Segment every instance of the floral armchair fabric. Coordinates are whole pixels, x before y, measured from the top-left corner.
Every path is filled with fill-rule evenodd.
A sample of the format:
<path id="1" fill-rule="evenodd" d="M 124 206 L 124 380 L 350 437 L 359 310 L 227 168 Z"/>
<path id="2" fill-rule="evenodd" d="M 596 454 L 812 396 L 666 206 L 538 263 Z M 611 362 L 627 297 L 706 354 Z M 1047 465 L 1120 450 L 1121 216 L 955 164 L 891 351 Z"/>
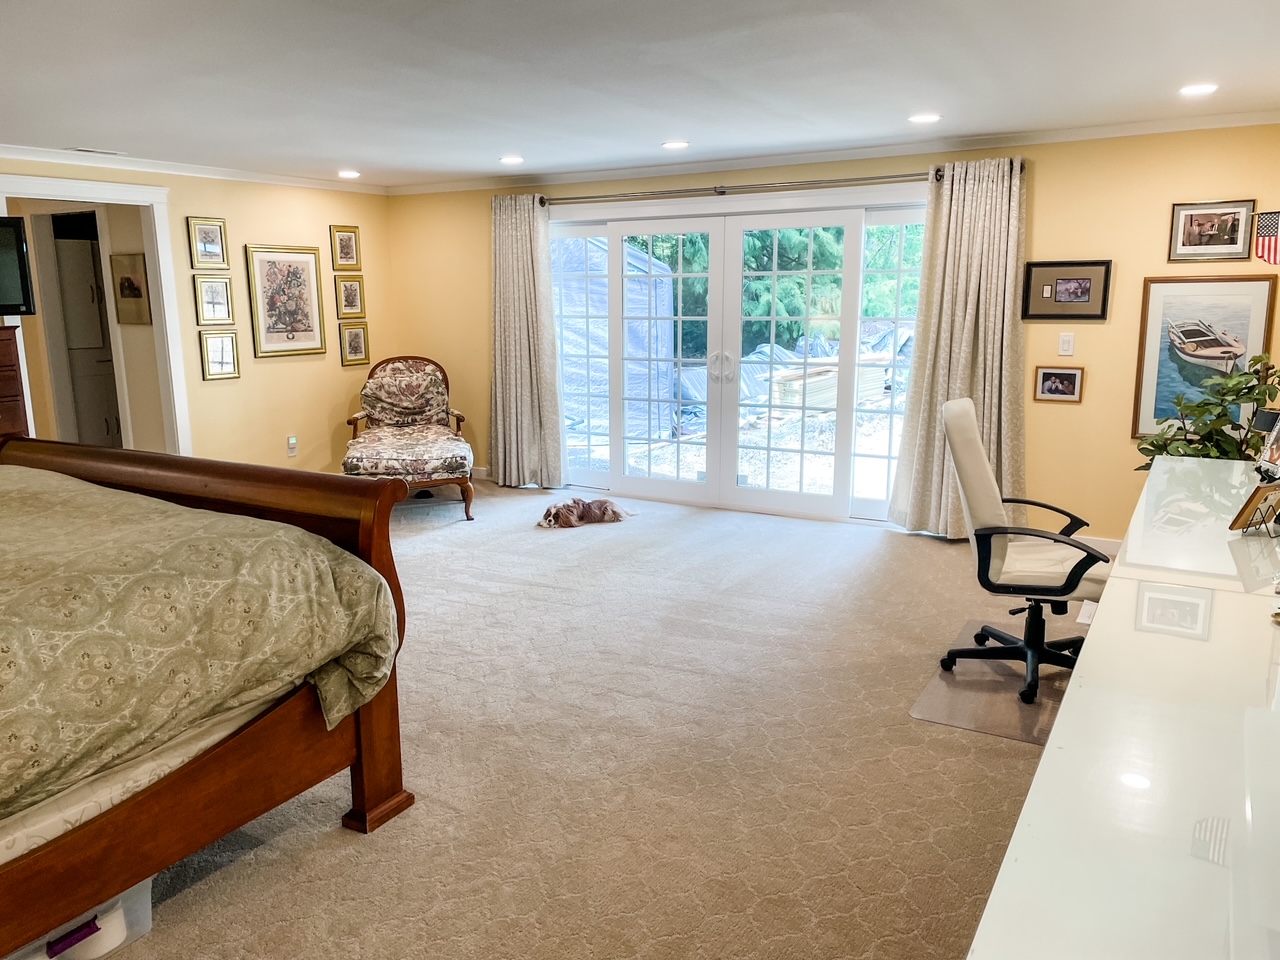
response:
<path id="1" fill-rule="evenodd" d="M 415 490 L 443 484 L 456 484 L 461 488 L 467 520 L 471 520 L 473 451 L 461 434 L 462 414 L 448 406 L 448 377 L 438 363 L 425 357 L 394 357 L 374 365 L 361 392 L 362 410 L 347 421 L 354 431 L 342 466 L 345 474 L 376 477 L 401 477 Z"/>

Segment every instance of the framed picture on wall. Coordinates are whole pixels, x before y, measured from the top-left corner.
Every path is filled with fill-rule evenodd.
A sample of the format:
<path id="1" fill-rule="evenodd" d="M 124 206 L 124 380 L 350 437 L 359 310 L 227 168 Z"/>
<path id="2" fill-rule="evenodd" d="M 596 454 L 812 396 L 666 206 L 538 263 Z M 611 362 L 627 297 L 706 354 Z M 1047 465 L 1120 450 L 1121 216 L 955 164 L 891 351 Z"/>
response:
<path id="1" fill-rule="evenodd" d="M 358 226 L 346 226 L 330 225 L 331 237 L 333 270 L 338 271 L 357 271 L 361 269 L 361 261 L 359 231 Z"/>
<path id="2" fill-rule="evenodd" d="M 1075 402 L 1081 402 L 1084 374 L 1083 368 L 1072 368 L 1037 366 L 1035 372 L 1035 400 Z"/>
<path id="3" fill-rule="evenodd" d="M 344 366 L 370 363 L 367 339 L 368 335 L 367 323 L 363 321 L 339 322 L 340 348 L 341 363 Z"/>
<path id="4" fill-rule="evenodd" d="M 226 220 L 209 218 L 187 217 L 192 269 L 229 269 L 229 261 L 226 240 Z"/>
<path id="5" fill-rule="evenodd" d="M 123 324 L 133 324 L 148 325 L 152 323 L 148 292 L 144 254 L 114 254 L 110 258 L 114 298 L 118 323 Z"/>
<path id="6" fill-rule="evenodd" d="M 235 330 L 200 330 L 200 336 L 203 380 L 235 379 L 240 377 L 238 361 L 237 336 Z"/>
<path id="7" fill-rule="evenodd" d="M 319 281 L 319 249 L 312 247 L 245 245 L 249 278 L 255 357 L 325 353 L 325 345 L 321 296 Z"/>
<path id="8" fill-rule="evenodd" d="M 229 275 L 196 275 L 192 278 L 194 282 L 197 313 L 197 324 L 201 326 L 216 325 L 229 325 L 233 323 L 231 300 L 231 279 Z"/>
<path id="9" fill-rule="evenodd" d="M 1107 311 L 1112 260 L 1096 261 L 1046 261 L 1025 263 L 1022 315 L 1024 319 L 1082 320 L 1105 320 Z"/>
<path id="10" fill-rule="evenodd" d="M 1174 203 L 1170 242 L 1169 261 L 1202 260 L 1248 260 L 1251 255 L 1250 237 L 1255 200 L 1238 200 L 1201 203 Z"/>
<path id="11" fill-rule="evenodd" d="M 1169 277 L 1145 279 L 1141 318 L 1132 433 L 1134 438 L 1156 434 L 1160 419 L 1176 417 L 1173 399 L 1180 394 L 1193 402 L 1205 397 L 1204 380 L 1247 368 L 1250 358 L 1263 353 L 1269 340 L 1276 285 L 1276 275 L 1221 277 Z M 1252 411 L 1242 410 L 1239 415 L 1246 418 Z"/>
<path id="12" fill-rule="evenodd" d="M 337 315 L 340 320 L 366 317 L 363 294 L 363 280 L 362 276 L 346 275 L 335 275 L 335 282 L 337 305 Z"/>

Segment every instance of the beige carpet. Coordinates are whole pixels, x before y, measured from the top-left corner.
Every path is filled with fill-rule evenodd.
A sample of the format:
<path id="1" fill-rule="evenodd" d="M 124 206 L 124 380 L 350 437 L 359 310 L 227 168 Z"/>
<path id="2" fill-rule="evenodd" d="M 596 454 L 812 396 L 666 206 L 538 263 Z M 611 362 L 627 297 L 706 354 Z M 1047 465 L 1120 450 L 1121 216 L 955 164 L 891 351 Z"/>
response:
<path id="1" fill-rule="evenodd" d="M 821 523 L 641 502 L 626 523 L 558 531 L 534 527 L 550 494 L 499 491 L 481 484 L 473 523 L 461 522 L 461 506 L 443 497 L 399 508 L 394 534 L 410 619 L 400 675 L 407 784 L 419 801 L 408 812 L 367 838 L 339 828 L 347 781 L 337 776 L 158 878 L 154 931 L 119 955 L 125 958 L 643 958 L 960 958 L 965 955 L 1040 753 L 1029 744 L 913 720 L 907 713 L 961 617 L 988 617 L 1002 608 L 976 586 L 969 547 L 848 524 Z"/>

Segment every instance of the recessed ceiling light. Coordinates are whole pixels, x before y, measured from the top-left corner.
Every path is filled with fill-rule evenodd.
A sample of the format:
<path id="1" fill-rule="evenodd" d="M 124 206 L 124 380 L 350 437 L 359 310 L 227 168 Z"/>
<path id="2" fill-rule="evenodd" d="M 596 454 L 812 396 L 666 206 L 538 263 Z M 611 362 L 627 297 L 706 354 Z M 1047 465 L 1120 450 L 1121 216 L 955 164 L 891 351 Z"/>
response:
<path id="1" fill-rule="evenodd" d="M 920 124 L 930 124 L 938 122 L 941 118 L 937 113 L 921 113 L 909 117 L 909 122 Z"/>
<path id="2" fill-rule="evenodd" d="M 513 166 L 521 164 L 525 161 L 523 157 L 515 155 L 508 155 L 500 158 L 500 163 Z"/>
<path id="3" fill-rule="evenodd" d="M 670 140 L 662 143 L 662 147 L 665 149 L 675 151 L 682 150 L 688 148 L 690 145 L 689 141 L 683 140 Z"/>
<path id="4" fill-rule="evenodd" d="M 356 179 L 360 177 L 360 173 L 358 171 L 346 169 L 338 171 L 338 176 L 343 179 Z"/>
<path id="5" fill-rule="evenodd" d="M 1121 776 L 1121 782 L 1130 787 L 1137 789 L 1146 789 L 1151 786 L 1151 782 L 1147 777 L 1134 773 L 1127 773 Z"/>
<path id="6" fill-rule="evenodd" d="M 1180 89 L 1180 94 L 1186 97 L 1197 97 L 1206 96 L 1215 92 L 1218 88 L 1217 84 L 1209 83 L 1199 83 L 1185 86 Z"/>

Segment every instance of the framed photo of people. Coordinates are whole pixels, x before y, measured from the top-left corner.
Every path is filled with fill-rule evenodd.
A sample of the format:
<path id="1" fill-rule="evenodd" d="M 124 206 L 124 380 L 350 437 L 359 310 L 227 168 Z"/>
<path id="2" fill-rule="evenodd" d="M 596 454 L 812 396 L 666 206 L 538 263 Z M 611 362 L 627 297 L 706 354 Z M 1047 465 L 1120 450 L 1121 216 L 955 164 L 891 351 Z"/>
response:
<path id="1" fill-rule="evenodd" d="M 1035 372 L 1035 400 L 1067 402 L 1081 402 L 1084 374 L 1083 368 L 1037 366 Z"/>
<path id="2" fill-rule="evenodd" d="M 1082 320 L 1101 320 L 1106 318 L 1107 312 L 1112 260 L 1095 261 L 1052 261 L 1028 262 L 1025 267 L 1022 308 L 1023 319 Z"/>
<path id="3" fill-rule="evenodd" d="M 1205 397 L 1204 381 L 1246 369 L 1251 358 L 1264 352 L 1269 341 L 1277 277 L 1273 275 L 1206 277 L 1158 277 L 1145 279 L 1140 328 L 1132 433 L 1133 438 L 1154 435 L 1159 429 L 1159 420 L 1177 416 L 1174 399 L 1180 395 L 1193 402 Z M 1252 408 L 1240 411 L 1240 418 L 1248 418 Z"/>
<path id="4" fill-rule="evenodd" d="M 1255 200 L 1228 201 L 1174 204 L 1168 261 L 1205 260 L 1248 260 L 1252 254 L 1251 241 L 1252 218 L 1255 205 Z"/>
<path id="5" fill-rule="evenodd" d="M 322 353 L 326 351 L 319 274 L 319 249 L 314 247 L 245 245 L 249 278 L 255 357 Z"/>

